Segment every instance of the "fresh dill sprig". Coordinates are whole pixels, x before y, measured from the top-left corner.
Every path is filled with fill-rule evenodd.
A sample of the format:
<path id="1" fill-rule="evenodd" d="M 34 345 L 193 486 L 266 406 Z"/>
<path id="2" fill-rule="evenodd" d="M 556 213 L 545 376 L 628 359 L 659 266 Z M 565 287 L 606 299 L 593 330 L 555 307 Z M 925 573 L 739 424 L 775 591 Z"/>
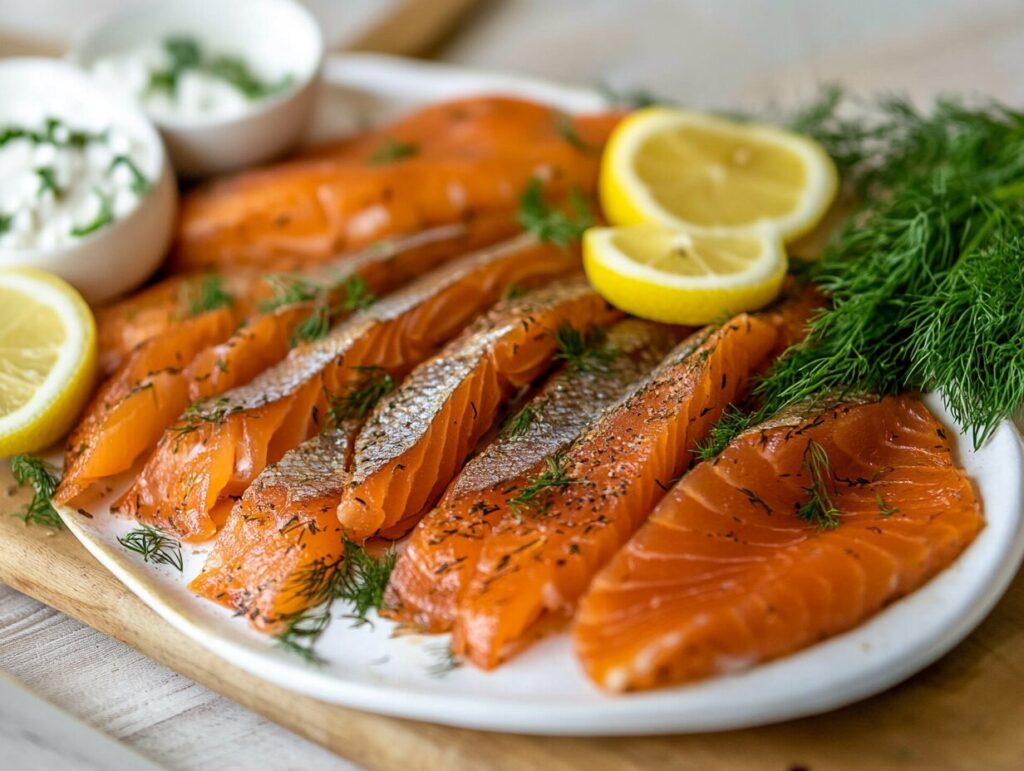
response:
<path id="1" fill-rule="evenodd" d="M 709 461 L 719 455 L 733 439 L 752 425 L 756 420 L 758 416 L 730 405 L 722 413 L 718 420 L 710 429 L 706 438 L 697 444 L 693 452 L 701 461 Z"/>
<path id="2" fill-rule="evenodd" d="M 886 502 L 880 493 L 876 492 L 876 499 L 879 509 L 880 517 L 887 518 L 899 513 L 901 509 L 890 505 Z"/>
<path id="3" fill-rule="evenodd" d="M 940 99 L 929 113 L 921 112 L 905 99 L 889 97 L 877 101 L 862 118 L 843 118 L 841 93 L 833 90 L 794 124 L 821 140 L 845 168 L 849 184 L 859 191 L 863 204 L 827 247 L 812 276 L 832 303 L 812 318 L 806 339 L 789 349 L 755 390 L 765 416 L 795 404 L 815 405 L 860 394 L 882 395 L 907 391 L 938 391 L 955 419 L 979 447 L 1024 400 L 1024 348 L 1018 344 L 1024 329 L 1024 113 L 996 104 L 971 107 L 953 99 Z"/>
<path id="4" fill-rule="evenodd" d="M 513 438 L 520 437 L 526 433 L 536 416 L 538 406 L 534 404 L 526 404 L 506 421 L 501 430 L 501 434 L 506 437 Z"/>
<path id="5" fill-rule="evenodd" d="M 353 274 L 333 288 L 322 288 L 309 315 L 293 329 L 290 342 L 292 347 L 304 342 L 310 342 L 321 339 L 329 333 L 334 320 L 339 314 L 367 308 L 375 302 L 377 298 L 369 289 L 364 278 L 359 274 Z M 338 292 L 343 293 L 344 297 L 338 305 L 332 305 L 332 295 Z"/>
<path id="6" fill-rule="evenodd" d="M 155 564 L 163 564 L 171 566 L 180 572 L 183 572 L 183 560 L 180 542 L 159 530 L 144 524 L 140 527 L 132 530 L 124 536 L 116 539 L 127 550 L 140 554 L 145 562 Z"/>
<path id="7" fill-rule="evenodd" d="M 319 340 L 327 335 L 332 325 L 332 308 L 326 298 L 321 297 L 314 305 L 308 316 L 296 325 L 291 334 L 289 343 L 292 348 L 304 343 Z"/>
<path id="8" fill-rule="evenodd" d="M 371 164 L 380 165 L 393 163 L 403 159 L 409 158 L 418 155 L 419 151 L 419 147 L 416 143 L 398 141 L 391 139 L 386 139 L 375 151 L 371 156 L 369 160 Z"/>
<path id="9" fill-rule="evenodd" d="M 812 439 L 807 442 L 801 463 L 801 469 L 810 483 L 803 489 L 808 499 L 797 509 L 796 514 L 800 519 L 816 525 L 819 530 L 833 529 L 838 526 L 841 513 L 833 502 L 834 482 L 829 459 L 826 451 L 820 443 Z"/>
<path id="10" fill-rule="evenodd" d="M 356 626 L 370 623 L 367 617 L 369 611 L 383 607 L 385 591 L 392 572 L 397 562 L 397 552 L 390 548 L 378 557 L 373 557 L 361 546 L 346 538 L 344 563 L 335 587 L 335 597 L 352 605 L 352 611 L 347 617 L 354 619 Z"/>
<path id="11" fill-rule="evenodd" d="M 604 374 L 608 372 L 619 351 L 608 346 L 606 333 L 602 327 L 593 327 L 582 331 L 567 323 L 559 326 L 554 335 L 557 348 L 554 359 L 565 362 L 573 371 Z"/>
<path id="12" fill-rule="evenodd" d="M 450 644 L 435 647 L 431 652 L 435 656 L 435 661 L 429 666 L 427 671 L 430 675 L 438 678 L 443 677 L 452 671 L 458 668 L 462 665 L 462 661 L 454 652 Z"/>
<path id="13" fill-rule="evenodd" d="M 317 298 L 326 288 L 322 283 L 308 277 L 289 273 L 272 273 L 263 277 L 263 281 L 271 288 L 272 296 L 260 302 L 259 308 L 263 312 L 270 312 L 284 306 L 310 301 Z"/>
<path id="14" fill-rule="evenodd" d="M 540 240 L 564 247 L 579 239 L 584 231 L 592 224 L 591 212 L 585 196 L 579 188 L 574 188 L 568 197 L 574 213 L 571 216 L 553 207 L 545 200 L 541 180 L 532 177 L 520 199 L 518 214 L 518 222 L 527 231 L 537 236 Z"/>
<path id="15" fill-rule="evenodd" d="M 556 111 L 555 116 L 556 129 L 560 137 L 580 153 L 589 154 L 594 154 L 600 149 L 586 142 L 579 134 L 572 117 L 564 112 Z"/>
<path id="16" fill-rule="evenodd" d="M 10 461 L 13 477 L 19 486 L 29 485 L 33 491 L 33 495 L 29 503 L 15 514 L 27 524 L 32 524 L 59 529 L 63 528 L 63 522 L 53 505 L 51 499 L 58 485 L 58 470 L 52 465 L 31 455 L 23 454 L 13 456 Z"/>
<path id="17" fill-rule="evenodd" d="M 383 368 L 372 366 L 360 366 L 355 368 L 360 374 L 360 378 L 351 385 L 347 392 L 330 400 L 329 414 L 330 424 L 339 425 L 347 420 L 364 418 L 376 405 L 382 397 L 394 389 L 395 382 L 392 376 Z"/>
<path id="18" fill-rule="evenodd" d="M 340 287 L 344 294 L 342 305 L 343 310 L 352 312 L 364 309 L 372 305 L 377 301 L 377 297 L 371 292 L 365 278 L 358 273 L 354 273 L 342 282 Z"/>
<path id="19" fill-rule="evenodd" d="M 211 274 L 189 284 L 186 290 L 185 298 L 188 315 L 195 317 L 205 312 L 232 305 L 234 301 L 234 296 L 225 289 L 223 276 Z"/>
<path id="20" fill-rule="evenodd" d="M 370 610 L 382 608 L 388 581 L 397 561 L 397 553 L 391 548 L 379 557 L 372 556 L 361 546 L 345 537 L 343 555 L 330 563 L 321 558 L 296 572 L 290 582 L 294 596 L 319 607 L 297 614 L 286 620 L 285 628 L 277 637 L 279 646 L 302 657 L 309 663 L 319 665 L 325 662 L 315 651 L 315 646 L 332 621 L 334 603 L 339 600 L 350 603 L 353 611 L 348 615 L 357 626 L 369 623 L 368 614 Z"/>
<path id="21" fill-rule="evenodd" d="M 513 300 L 522 297 L 527 291 L 525 287 L 517 283 L 511 283 L 505 289 L 503 297 L 507 300 Z"/>
<path id="22" fill-rule="evenodd" d="M 640 109 L 660 104 L 671 104 L 672 100 L 660 97 L 645 89 L 622 89 L 616 88 L 607 83 L 598 83 L 598 89 L 604 97 L 610 107 L 619 107 L 631 109 Z"/>
<path id="23" fill-rule="evenodd" d="M 508 501 L 509 507 L 517 513 L 525 509 L 531 509 L 541 512 L 545 511 L 549 503 L 548 499 L 552 491 L 564 491 L 576 480 L 568 474 L 567 462 L 563 454 L 556 454 L 545 459 L 545 469 L 539 474 L 531 476 L 527 479 L 527 483 L 519 490 L 518 494 Z"/>

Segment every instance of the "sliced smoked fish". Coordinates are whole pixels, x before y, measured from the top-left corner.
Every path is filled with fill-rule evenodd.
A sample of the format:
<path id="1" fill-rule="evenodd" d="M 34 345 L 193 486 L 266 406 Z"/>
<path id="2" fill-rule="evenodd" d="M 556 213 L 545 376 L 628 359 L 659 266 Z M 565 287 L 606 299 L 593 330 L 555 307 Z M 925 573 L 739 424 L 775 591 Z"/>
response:
<path id="1" fill-rule="evenodd" d="M 358 542 L 380 533 L 392 537 L 408 530 L 437 499 L 498 415 L 504 403 L 550 368 L 558 349 L 557 332 L 566 325 L 580 331 L 609 322 L 622 315 L 599 296 L 582 277 L 541 288 L 515 299 L 506 300 L 480 319 L 431 359 L 418 366 L 402 384 L 380 401 L 356 439 L 350 486 L 338 507 L 338 517 L 350 538 Z"/>
<path id="2" fill-rule="evenodd" d="M 753 376 L 766 367 L 778 346 L 780 331 L 769 319 L 741 314 L 712 332 L 702 332 L 678 346 L 636 391 L 608 412 L 561 456 L 553 460 L 546 479 L 534 479 L 530 497 L 525 488 L 506 503 L 506 512 L 485 541 L 471 579 L 460 599 L 453 631 L 453 650 L 482 668 L 492 668 L 527 644 L 542 626 L 540 621 L 570 614 L 591 579 L 644 520 L 660 497 L 689 464 L 693 451 L 728 404 L 737 403 L 748 390 Z"/>
<path id="3" fill-rule="evenodd" d="M 967 475 L 956 465 L 945 430 L 916 396 L 904 395 L 870 403 L 840 406 L 802 419 L 784 420 L 748 431 L 732 442 L 715 460 L 695 466 L 662 500 L 644 525 L 597 576 L 580 604 L 574 630 L 575 647 L 586 672 L 596 683 L 611 690 L 644 689 L 708 677 L 783 656 L 854 627 L 896 599 L 915 590 L 952 562 L 984 527 L 979 502 Z M 824 528 L 795 514 L 807 502 L 813 485 L 806 458 L 814 442 L 828 460 L 827 491 L 838 514 L 836 527 Z"/>
<path id="4" fill-rule="evenodd" d="M 314 275 L 294 277 L 262 277 L 248 286 L 248 293 L 214 310 L 179 319 L 135 348 L 84 414 L 69 443 L 62 483 L 56 498 L 63 503 L 74 503 L 99 480 L 130 469 L 139 457 L 153 449 L 163 433 L 192 402 L 217 395 L 250 381 L 257 374 L 282 360 L 292 347 L 295 328 L 312 314 L 325 314 L 336 319 L 342 317 L 351 281 L 358 277 L 363 288 L 374 294 L 390 291 L 430 268 L 453 257 L 467 240 L 465 226 L 457 225 L 385 242 L 321 268 Z M 310 287 L 309 278 L 323 287 L 321 299 L 293 303 L 247 318 L 236 331 L 239 311 L 269 297 L 274 282 L 302 280 Z M 237 275 L 232 286 L 237 293 L 242 286 Z"/>
<path id="5" fill-rule="evenodd" d="M 508 285 L 543 280 L 577 269 L 578 253 L 543 243 L 526 234 L 505 243 L 449 262 L 337 325 L 323 339 L 293 348 L 285 359 L 246 384 L 217 397 L 197 402 L 167 431 L 135 482 L 117 504 L 121 511 L 189 540 L 208 539 L 216 530 L 215 517 L 227 513 L 232 497 L 240 496 L 260 471 L 321 428 L 333 402 L 343 399 L 368 366 L 382 368 L 394 377 L 400 377 L 456 334 L 477 315 L 496 301 Z"/>
<path id="6" fill-rule="evenodd" d="M 603 367 L 581 369 L 569 363 L 555 371 L 487 446 L 467 463 L 434 509 L 414 529 L 391 576 L 383 614 L 413 628 L 433 632 L 447 631 L 454 619 L 456 601 L 472 570 L 487 535 L 503 513 L 505 504 L 530 475 L 542 470 L 544 459 L 565 449 L 576 437 L 649 373 L 680 340 L 682 329 L 629 318 L 610 326 L 604 346 L 614 354 Z"/>
<path id="7" fill-rule="evenodd" d="M 344 491 L 347 469 L 358 421 L 347 421 L 315 435 L 287 453 L 279 462 L 264 469 L 235 505 L 223 528 L 219 531 L 214 546 L 199 575 L 189 584 L 192 591 L 242 614 L 257 628 L 268 633 L 276 630 L 282 622 L 319 603 L 330 576 L 339 567 L 345 551 L 342 530 L 336 514 L 337 501 Z"/>
<path id="8" fill-rule="evenodd" d="M 136 458 L 156 444 L 164 429 L 189 405 L 188 389 L 181 372 L 199 351 L 228 337 L 234 327 L 234 320 L 229 308 L 219 308 L 181 322 L 157 341 L 147 341 L 133 351 L 115 374 L 105 381 L 84 412 L 83 417 L 68 438 L 62 479 L 53 496 L 58 503 L 82 505 L 98 482 L 130 469 Z"/>
<path id="9" fill-rule="evenodd" d="M 202 303 L 204 288 L 213 288 L 223 293 L 237 323 L 243 320 L 274 294 L 274 281 L 267 276 L 268 271 L 280 272 L 295 270 L 302 262 L 283 258 L 262 269 L 225 265 L 223 272 L 206 272 L 171 276 L 141 291 L 96 310 L 101 371 L 105 375 L 112 374 L 138 345 L 161 334 L 174 325 L 195 315 L 194 306 Z M 307 271 L 309 278 L 325 281 L 332 280 L 334 268 L 342 269 L 351 261 L 366 262 L 368 255 L 377 257 L 385 273 L 395 272 L 404 278 L 387 285 L 367 277 L 379 292 L 422 273 L 450 258 L 471 252 L 514 236 L 519 229 L 514 217 L 508 214 L 486 217 L 478 217 L 401 237 L 389 238 L 360 251 L 339 254 L 321 265 L 313 266 Z"/>
<path id="10" fill-rule="evenodd" d="M 514 213 L 521 193 L 533 177 L 546 180 L 546 192 L 557 199 L 577 185 L 587 194 L 594 193 L 602 145 L 621 114 L 570 117 L 545 106 L 512 98 L 481 96 L 428 106 L 365 141 L 347 142 L 333 152 L 328 147 L 312 155 L 224 179 L 200 187 L 184 197 L 176 248 L 171 261 L 172 270 L 190 271 L 246 264 L 266 266 L 283 259 L 321 262 L 340 250 L 358 248 L 386 235 L 414 232 L 474 216 Z"/>

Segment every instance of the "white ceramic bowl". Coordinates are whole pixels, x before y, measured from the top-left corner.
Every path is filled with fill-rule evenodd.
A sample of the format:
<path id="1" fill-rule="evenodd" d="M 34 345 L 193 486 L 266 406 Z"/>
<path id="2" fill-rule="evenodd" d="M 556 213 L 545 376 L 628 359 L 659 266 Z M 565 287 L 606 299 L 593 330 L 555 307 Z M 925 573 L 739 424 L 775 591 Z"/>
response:
<path id="1" fill-rule="evenodd" d="M 58 60 L 25 58 L 0 60 L 0 127 L 7 122 L 6 113 L 21 103 L 42 104 L 48 108 L 53 105 L 55 114 L 71 118 L 86 111 L 122 127 L 147 147 L 148 163 L 141 169 L 153 182 L 151 190 L 127 216 L 75 243 L 52 248 L 0 249 L 0 267 L 31 266 L 57 274 L 75 286 L 91 304 L 101 303 L 138 286 L 156 270 L 168 248 L 176 216 L 177 192 L 174 177 L 159 136 L 145 116 L 131 105 L 111 96 L 99 88 L 77 68 Z"/>
<path id="2" fill-rule="evenodd" d="M 268 160 L 291 148 L 302 136 L 312 111 L 324 55 L 324 43 L 318 24 L 305 8 L 292 0 L 175 0 L 134 6 L 85 33 L 71 51 L 70 59 L 87 70 L 100 57 L 121 52 L 146 42 L 157 42 L 174 35 L 193 36 L 209 47 L 242 56 L 248 62 L 258 62 L 270 70 L 291 74 L 294 83 L 280 94 L 255 101 L 245 113 L 233 117 L 190 120 L 149 113 L 149 117 L 160 129 L 175 169 L 183 176 L 195 178 L 231 171 Z"/>

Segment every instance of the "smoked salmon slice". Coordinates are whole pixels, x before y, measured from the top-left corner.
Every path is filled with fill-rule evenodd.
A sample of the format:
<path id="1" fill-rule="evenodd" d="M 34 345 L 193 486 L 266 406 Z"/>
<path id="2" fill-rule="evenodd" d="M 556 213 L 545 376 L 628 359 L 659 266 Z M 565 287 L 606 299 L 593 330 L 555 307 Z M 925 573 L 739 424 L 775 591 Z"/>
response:
<path id="1" fill-rule="evenodd" d="M 225 265 L 223 271 L 186 274 L 169 277 L 137 293 L 96 310 L 101 373 L 106 376 L 114 372 L 136 347 L 214 305 L 231 309 L 236 322 L 240 322 L 275 295 L 275 283 L 267 270 L 278 273 L 298 269 L 303 263 L 283 258 L 261 269 Z M 360 252 L 336 255 L 325 264 L 312 267 L 305 277 L 315 280 L 331 281 L 333 266 L 342 269 L 351 261 L 365 260 L 368 254 L 383 258 L 394 255 L 389 270 L 397 270 L 409 279 L 450 258 L 471 252 L 514 236 L 520 230 L 512 215 L 475 217 L 466 221 L 433 228 L 407 236 L 383 240 Z"/>
<path id="2" fill-rule="evenodd" d="M 387 235 L 418 231 L 475 217 L 498 214 L 510 215 L 516 210 L 519 194 L 534 177 L 545 180 L 545 192 L 557 200 L 576 187 L 591 196 L 595 189 L 602 145 L 621 114 L 570 117 L 543 105 L 505 97 L 475 97 L 429 106 L 370 137 L 270 167 L 244 173 L 203 186 L 184 197 L 176 248 L 170 264 L 175 271 L 215 269 L 231 265 L 271 265 L 284 258 L 308 262 L 320 262 L 341 250 L 358 248 Z"/>
<path id="3" fill-rule="evenodd" d="M 447 631 L 454 619 L 455 604 L 472 570 L 485 538 L 503 512 L 503 505 L 531 473 L 540 472 L 544 459 L 565 449 L 579 434 L 648 374 L 681 339 L 682 329 L 629 318 L 612 325 L 600 346 L 611 355 L 597 367 L 569 363 L 562 365 L 508 421 L 498 435 L 466 464 L 434 509 L 415 528 L 392 573 L 382 614 L 408 627 L 431 632 Z"/>
<path id="4" fill-rule="evenodd" d="M 227 300 L 223 306 L 178 321 L 137 347 L 84 414 L 69 443 L 63 479 L 55 500 L 75 504 L 99 480 L 130 469 L 137 459 L 154 448 L 163 433 L 193 401 L 217 395 L 241 385 L 284 358 L 295 343 L 295 333 L 307 320 L 315 322 L 313 329 L 325 330 L 328 324 L 382 292 L 389 291 L 453 255 L 467 241 L 465 227 L 452 226 L 382 243 L 307 275 L 280 274 L 262 277 L 248 288 L 249 295 Z M 283 306 L 246 318 L 238 329 L 236 321 L 241 307 L 250 308 L 258 302 L 285 302 Z"/>
<path id="5" fill-rule="evenodd" d="M 338 506 L 338 517 L 350 539 L 358 542 L 380 533 L 392 538 L 406 531 L 434 503 L 499 414 L 501 406 L 550 367 L 558 350 L 559 330 L 585 332 L 593 326 L 606 324 L 620 315 L 580 277 L 539 289 L 498 305 L 435 356 L 415 369 L 399 388 L 382 398 L 356 439 L 350 486 Z"/>
<path id="6" fill-rule="evenodd" d="M 916 396 L 903 395 L 871 403 L 842 406 L 804 418 L 783 420 L 742 433 L 715 460 L 695 466 L 665 497 L 634 536 L 595 579 L 580 604 L 574 630 L 575 648 L 587 674 L 600 686 L 615 691 L 652 688 L 712 676 L 783 656 L 856 626 L 888 604 L 920 587 L 954 560 L 984 527 L 979 502 L 965 473 L 956 466 L 945 430 Z M 833 519 L 824 522 L 808 516 L 812 496 L 825 492 Z"/>
<path id="7" fill-rule="evenodd" d="M 737 403 L 749 389 L 752 377 L 768 365 L 779 341 L 780 329 L 767 318 L 741 314 L 713 331 L 702 332 L 679 345 L 636 391 L 608 412 L 561 455 L 550 459 L 547 468 L 506 502 L 504 515 L 485 541 L 471 579 L 460 599 L 453 631 L 453 651 L 481 667 L 492 668 L 524 646 L 552 619 L 570 614 L 592 578 L 644 520 L 656 502 L 690 463 L 692 452 L 727 405 Z"/>
<path id="8" fill-rule="evenodd" d="M 190 584 L 191 591 L 232 609 L 247 618 L 253 626 L 265 632 L 275 632 L 283 623 L 322 601 L 325 587 L 341 564 L 345 551 L 343 532 L 336 514 L 337 501 L 343 492 L 358 420 L 349 420 L 328 428 L 287 453 L 279 462 L 264 469 L 234 507 L 200 573 Z"/>
<path id="9" fill-rule="evenodd" d="M 456 334 L 479 313 L 497 301 L 506 287 L 563 275 L 579 266 L 578 252 L 563 249 L 524 235 L 495 247 L 449 262 L 337 325 L 323 339 L 293 348 L 286 358 L 245 385 L 194 404 L 165 433 L 137 479 L 117 504 L 121 511 L 188 540 L 206 539 L 215 533 L 214 508 L 226 515 L 232 497 L 239 497 L 262 469 L 320 429 L 335 402 L 343 400 L 369 367 L 381 367 L 393 377 L 400 377 Z"/>

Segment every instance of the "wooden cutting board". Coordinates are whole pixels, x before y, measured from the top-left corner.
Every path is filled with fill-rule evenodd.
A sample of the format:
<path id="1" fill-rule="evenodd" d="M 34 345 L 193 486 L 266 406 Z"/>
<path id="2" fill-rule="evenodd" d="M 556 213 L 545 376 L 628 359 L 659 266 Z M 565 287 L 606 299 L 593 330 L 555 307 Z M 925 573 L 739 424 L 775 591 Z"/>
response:
<path id="1" fill-rule="evenodd" d="M 815 769 L 1018 769 L 1024 762 L 1024 574 L 1019 576 L 989 618 L 958 648 L 922 673 L 880 696 L 826 715 L 751 730 L 687 736 L 615 739 L 570 739 L 517 736 L 471 731 L 370 715 L 334 706 L 272 686 L 208 653 L 162 620 L 93 559 L 70 534 L 24 524 L 12 515 L 27 499 L 26 491 L 15 489 L 5 463 L 0 470 L 0 581 L 126 643 L 172 669 L 359 764 L 379 769 L 589 769 Z"/>

